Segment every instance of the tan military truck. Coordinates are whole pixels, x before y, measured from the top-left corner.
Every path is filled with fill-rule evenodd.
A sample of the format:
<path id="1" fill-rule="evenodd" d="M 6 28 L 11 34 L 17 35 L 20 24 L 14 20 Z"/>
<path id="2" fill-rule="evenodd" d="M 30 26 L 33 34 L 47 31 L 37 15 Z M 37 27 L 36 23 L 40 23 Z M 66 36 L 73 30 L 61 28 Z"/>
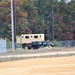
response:
<path id="1" fill-rule="evenodd" d="M 22 44 L 22 48 L 28 48 L 29 49 L 34 48 L 33 43 L 33 42 L 37 43 L 38 41 L 39 43 L 44 41 L 44 34 L 23 34 L 20 36 L 16 36 L 16 43 L 21 44 Z M 39 48 L 37 44 L 36 43 L 36 47 Z"/>

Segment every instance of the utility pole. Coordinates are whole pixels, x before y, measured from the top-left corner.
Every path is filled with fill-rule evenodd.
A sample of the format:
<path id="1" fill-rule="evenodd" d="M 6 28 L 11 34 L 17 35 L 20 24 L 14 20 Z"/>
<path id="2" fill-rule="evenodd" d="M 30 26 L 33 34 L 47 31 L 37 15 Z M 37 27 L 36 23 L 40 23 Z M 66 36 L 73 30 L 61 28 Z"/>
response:
<path id="1" fill-rule="evenodd" d="M 52 40 L 54 43 L 54 0 L 52 0 Z"/>
<path id="2" fill-rule="evenodd" d="M 16 17 L 15 12 L 15 0 L 11 0 L 11 18 L 12 30 L 12 49 L 15 50 L 16 48 L 16 19 L 15 15 Z"/>

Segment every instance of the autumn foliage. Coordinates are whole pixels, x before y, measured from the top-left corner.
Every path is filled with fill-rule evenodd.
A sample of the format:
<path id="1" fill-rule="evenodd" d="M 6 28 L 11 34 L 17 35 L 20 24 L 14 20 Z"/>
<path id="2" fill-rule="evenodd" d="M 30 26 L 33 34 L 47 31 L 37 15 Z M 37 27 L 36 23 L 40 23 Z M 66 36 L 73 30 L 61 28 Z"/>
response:
<path id="1" fill-rule="evenodd" d="M 51 0 L 13 0 L 17 3 L 15 3 L 15 7 L 16 11 L 15 9 L 16 21 L 16 35 L 26 34 L 33 33 L 44 33 L 45 35 L 45 39 L 48 40 L 52 40 L 52 8 L 51 10 L 52 6 Z M 59 0 L 54 0 L 54 34 L 55 40 L 74 40 L 75 38 L 75 1 L 73 1 L 71 0 L 71 1 L 67 3 L 66 0 L 62 0 L 58 1 Z M 10 41 L 11 39 L 11 3 L 10 1 L 12 0 L 0 0 L 0 37 L 5 37 L 9 39 Z"/>

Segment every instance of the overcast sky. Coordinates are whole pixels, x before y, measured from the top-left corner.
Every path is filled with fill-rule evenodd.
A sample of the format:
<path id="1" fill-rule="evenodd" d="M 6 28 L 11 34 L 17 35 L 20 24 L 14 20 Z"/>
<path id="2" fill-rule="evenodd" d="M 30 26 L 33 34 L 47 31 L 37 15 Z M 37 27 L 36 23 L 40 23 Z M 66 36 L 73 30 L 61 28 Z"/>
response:
<path id="1" fill-rule="evenodd" d="M 68 0 L 66 1 L 70 1 L 72 0 Z"/>

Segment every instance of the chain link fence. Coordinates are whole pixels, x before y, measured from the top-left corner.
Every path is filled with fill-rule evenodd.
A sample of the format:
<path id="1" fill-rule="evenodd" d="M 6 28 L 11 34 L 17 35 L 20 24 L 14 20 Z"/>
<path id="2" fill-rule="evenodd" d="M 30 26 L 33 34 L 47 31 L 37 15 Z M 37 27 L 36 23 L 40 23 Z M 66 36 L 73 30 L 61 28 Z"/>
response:
<path id="1" fill-rule="evenodd" d="M 71 40 L 73 41 L 67 40 L 69 41 L 58 41 L 54 42 L 56 48 L 57 47 L 74 47 L 75 45 L 75 40 Z M 7 42 L 7 49 L 12 49 L 12 42 Z M 22 48 L 22 44 L 16 44 L 16 48 Z M 51 43 L 51 42 L 50 41 L 50 43 Z"/>
<path id="2" fill-rule="evenodd" d="M 75 40 L 70 41 L 70 40 L 66 41 L 61 41 L 55 42 L 55 46 L 60 47 L 74 47 L 75 45 Z"/>
<path id="3" fill-rule="evenodd" d="M 12 49 L 12 42 L 7 42 L 7 49 Z M 16 44 L 16 48 L 22 48 L 22 44 Z"/>
<path id="4" fill-rule="evenodd" d="M 59 56 L 66 56 L 75 55 L 75 50 L 74 52 L 75 48 L 74 45 L 75 47 L 75 40 L 70 41 L 70 40 L 67 41 L 59 41 L 55 42 L 54 41 L 55 47 L 46 47 L 44 48 L 42 47 L 37 50 L 38 49 L 33 50 L 32 48 L 31 50 L 25 49 L 20 49 L 22 48 L 22 44 L 16 44 L 16 50 L 12 50 L 12 42 L 7 42 L 6 46 L 7 48 L 7 52 L 5 53 L 1 53 L 0 56 L 0 61 L 6 61 L 13 60 L 17 60 L 29 58 L 42 57 L 50 57 L 54 56 L 52 57 L 56 56 L 54 57 Z M 48 41 L 51 43 L 53 42 Z"/>

